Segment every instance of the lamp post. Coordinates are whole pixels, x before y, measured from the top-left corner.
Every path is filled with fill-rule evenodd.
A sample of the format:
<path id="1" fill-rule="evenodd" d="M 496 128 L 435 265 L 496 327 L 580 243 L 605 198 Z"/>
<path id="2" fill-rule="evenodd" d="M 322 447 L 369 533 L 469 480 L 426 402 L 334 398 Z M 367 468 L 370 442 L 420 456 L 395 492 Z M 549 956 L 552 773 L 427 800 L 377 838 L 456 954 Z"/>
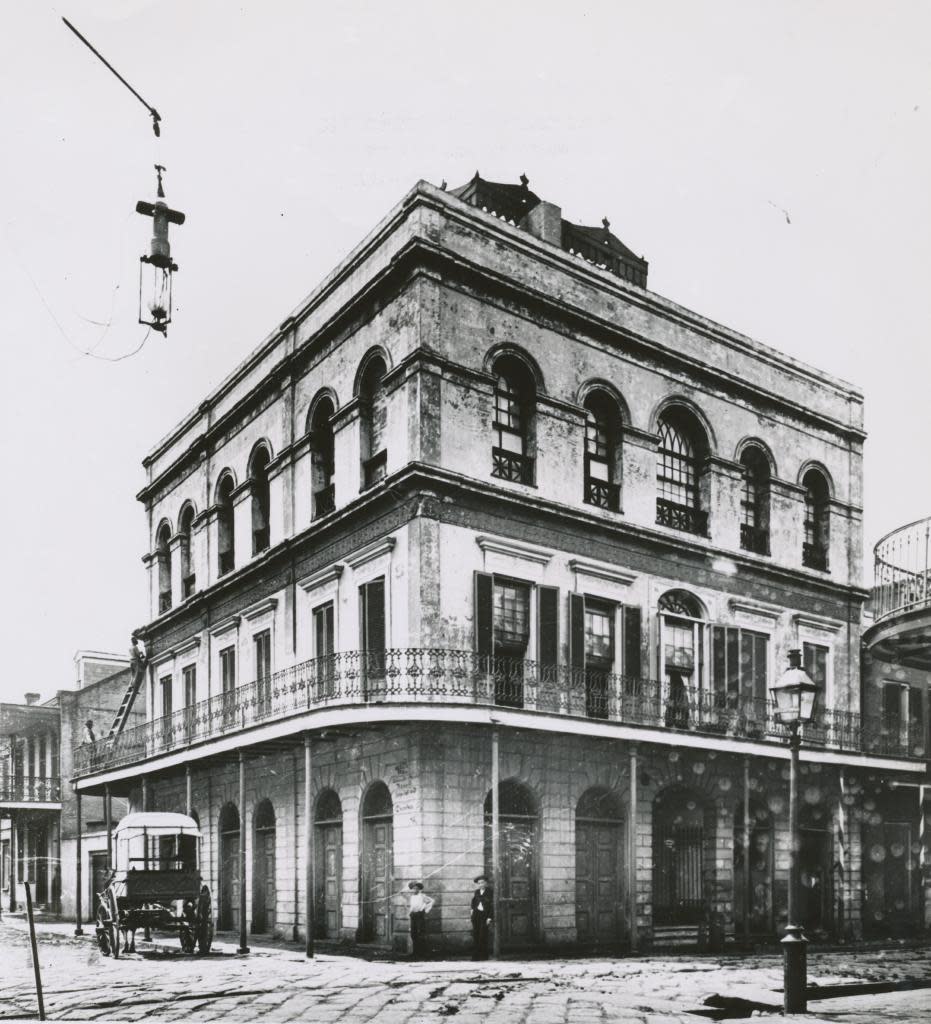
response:
<path id="1" fill-rule="evenodd" d="M 784 1010 L 785 1014 L 807 1012 L 807 943 L 799 918 L 799 890 L 800 886 L 798 800 L 799 728 L 813 719 L 818 688 L 801 666 L 801 652 L 795 648 L 789 652 L 789 665 L 771 691 L 775 707 L 774 718 L 789 729 L 790 774 L 789 824 L 790 828 L 790 864 L 788 898 L 788 921 L 782 943 L 784 958 Z"/>

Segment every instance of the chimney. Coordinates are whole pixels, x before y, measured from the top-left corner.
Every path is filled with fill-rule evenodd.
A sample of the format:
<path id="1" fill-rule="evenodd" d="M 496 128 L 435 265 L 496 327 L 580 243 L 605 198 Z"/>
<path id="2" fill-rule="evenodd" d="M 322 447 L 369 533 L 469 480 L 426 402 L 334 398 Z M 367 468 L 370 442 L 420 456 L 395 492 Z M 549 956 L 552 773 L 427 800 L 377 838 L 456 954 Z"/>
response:
<path id="1" fill-rule="evenodd" d="M 562 245 L 562 225 L 561 208 L 549 202 L 541 201 L 530 210 L 524 217 L 521 224 L 529 233 L 540 239 L 558 246 Z"/>
<path id="2" fill-rule="evenodd" d="M 40 698 L 40 694 L 35 692 L 28 692 L 24 694 L 25 700 L 27 706 L 32 706 L 36 704 Z"/>

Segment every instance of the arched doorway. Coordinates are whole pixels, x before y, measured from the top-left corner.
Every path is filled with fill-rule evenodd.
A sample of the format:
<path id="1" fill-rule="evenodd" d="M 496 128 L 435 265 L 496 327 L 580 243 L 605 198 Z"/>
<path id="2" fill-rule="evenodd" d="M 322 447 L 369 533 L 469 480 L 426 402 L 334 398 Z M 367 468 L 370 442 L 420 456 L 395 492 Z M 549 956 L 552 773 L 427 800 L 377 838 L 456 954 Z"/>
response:
<path id="1" fill-rule="evenodd" d="M 621 938 L 623 919 L 621 911 L 622 887 L 622 809 L 617 794 L 602 788 L 593 788 L 586 791 L 580 799 L 576 809 L 576 923 L 578 942 L 583 943 L 616 944 Z"/>
<path id="2" fill-rule="evenodd" d="M 695 795 L 685 789 L 664 790 L 655 798 L 653 808 L 653 913 L 655 926 L 689 927 L 700 925 L 705 915 L 704 888 L 703 884 L 705 827 L 703 802 Z"/>
<path id="3" fill-rule="evenodd" d="M 774 837 L 772 816 L 766 805 L 755 800 L 750 802 L 749 857 L 749 868 L 744 846 L 745 838 L 742 802 L 735 808 L 734 827 L 734 911 L 737 928 L 741 929 L 746 916 L 750 932 L 745 938 L 752 936 L 771 936 L 774 930 L 773 911 L 773 871 Z"/>
<path id="4" fill-rule="evenodd" d="M 275 928 L 276 908 L 276 882 L 275 878 L 276 826 L 274 809 L 270 800 L 266 799 L 259 803 L 254 814 L 253 869 L 252 876 L 252 933 L 273 933 Z"/>
<path id="5" fill-rule="evenodd" d="M 240 881 L 240 822 L 238 810 L 232 803 L 227 803 L 222 809 L 218 821 L 219 843 L 219 872 L 220 876 L 218 920 L 218 930 L 237 930 L 239 925 Z"/>
<path id="6" fill-rule="evenodd" d="M 390 792 L 385 784 L 380 781 L 372 784 L 366 793 L 362 805 L 362 876 L 361 941 L 370 941 L 390 945 L 393 935 L 392 906 L 391 901 L 393 889 L 393 806 Z"/>
<path id="7" fill-rule="evenodd" d="M 535 940 L 537 931 L 535 850 L 538 815 L 534 796 L 528 788 L 515 780 L 506 780 L 499 785 L 499 891 L 497 895 L 499 940 L 502 947 L 529 945 Z M 484 803 L 485 825 L 485 871 L 493 878 L 492 843 L 492 795 L 490 790 Z"/>
<path id="8" fill-rule="evenodd" d="M 316 832 L 315 841 L 316 915 L 317 936 L 321 938 L 334 939 L 339 937 L 341 928 L 342 874 L 342 809 L 339 797 L 333 789 L 326 789 L 318 797 L 314 819 Z"/>
<path id="9" fill-rule="evenodd" d="M 833 831 L 831 811 L 821 803 L 802 807 L 799 814 L 800 837 L 799 856 L 800 882 L 799 890 L 801 923 L 809 936 L 830 931 L 833 922 L 832 905 Z"/>

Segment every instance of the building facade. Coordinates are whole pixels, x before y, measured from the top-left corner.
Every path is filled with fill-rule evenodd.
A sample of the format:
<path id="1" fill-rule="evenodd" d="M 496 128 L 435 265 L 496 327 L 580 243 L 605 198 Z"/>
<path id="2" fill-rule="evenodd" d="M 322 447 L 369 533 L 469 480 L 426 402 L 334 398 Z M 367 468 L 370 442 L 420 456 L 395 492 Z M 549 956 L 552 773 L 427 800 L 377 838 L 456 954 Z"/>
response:
<path id="1" fill-rule="evenodd" d="M 102 797 L 82 799 L 83 820 L 78 819 L 76 795 L 68 781 L 74 771 L 75 752 L 88 743 L 89 734 L 105 736 L 130 679 L 127 659 L 101 652 L 79 651 L 74 658 L 75 689 L 64 689 L 42 704 L 37 693 L 26 693 L 24 704 L 0 703 L 0 888 L 3 911 L 25 910 L 25 882 L 31 883 L 34 904 L 40 912 L 74 918 L 76 909 L 78 835 L 81 839 L 83 921 L 93 917 L 93 893 L 99 889 L 107 864 L 107 841 Z M 111 813 L 114 824 L 125 813 L 126 801 L 117 797 L 112 803 Z M 128 722 L 133 727 L 145 717 L 137 712 Z"/>
<path id="2" fill-rule="evenodd" d="M 917 780 L 925 764 L 861 706 L 862 395 L 856 389 L 648 291 L 647 266 L 609 228 L 575 226 L 528 188 L 474 179 L 450 193 L 421 182 L 283 323 L 144 459 L 151 620 L 142 631 L 150 654 L 143 725 L 84 752 L 73 773 L 79 795 L 119 794 L 138 808 L 195 813 L 204 835 L 204 870 L 214 895 L 219 928 L 248 933 L 407 945 L 406 883 L 421 878 L 438 903 L 428 919 L 428 940 L 440 952 L 468 947 L 470 879 L 484 869 L 498 878 L 497 934 L 502 948 L 583 946 L 616 949 L 774 941 L 785 919 L 788 858 L 787 739 L 770 714 L 769 691 L 795 647 L 821 690 L 817 720 L 804 731 L 802 837 L 805 924 L 814 936 L 860 936 L 863 927 L 862 824 L 874 779 Z"/>

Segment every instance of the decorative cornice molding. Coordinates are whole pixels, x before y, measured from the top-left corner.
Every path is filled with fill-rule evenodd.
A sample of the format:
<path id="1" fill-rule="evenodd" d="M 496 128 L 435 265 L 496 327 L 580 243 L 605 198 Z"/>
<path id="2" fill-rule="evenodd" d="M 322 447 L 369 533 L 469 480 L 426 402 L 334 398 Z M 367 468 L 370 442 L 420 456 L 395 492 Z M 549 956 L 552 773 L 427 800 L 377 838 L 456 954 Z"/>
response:
<path id="1" fill-rule="evenodd" d="M 730 598 L 728 604 L 731 611 L 735 613 L 742 613 L 777 621 L 784 610 L 777 606 L 748 601 L 737 598 Z"/>
<path id="2" fill-rule="evenodd" d="M 796 628 L 805 628 L 821 632 L 832 633 L 837 633 L 843 628 L 844 624 L 840 621 L 823 617 L 800 613 L 795 613 L 792 618 Z"/>
<path id="3" fill-rule="evenodd" d="M 199 633 L 192 636 L 187 640 L 178 645 L 174 649 L 175 656 L 181 656 L 193 650 L 199 649 L 201 642 L 201 634 Z"/>
<path id="4" fill-rule="evenodd" d="M 341 563 L 336 563 L 326 568 L 316 572 L 298 581 L 297 585 L 306 592 L 316 589 L 326 584 L 339 579 L 342 575 L 345 569 L 345 565 Z"/>
<path id="5" fill-rule="evenodd" d="M 275 609 L 278 604 L 278 599 L 274 597 L 270 597 L 258 602 L 241 612 L 242 618 L 251 621 L 266 613 Z"/>
<path id="6" fill-rule="evenodd" d="M 568 566 L 572 572 L 609 581 L 624 586 L 629 586 L 638 578 L 638 574 L 602 563 L 592 562 L 579 559 L 571 559 Z"/>
<path id="7" fill-rule="evenodd" d="M 238 628 L 241 620 L 241 616 L 237 614 L 230 617 L 215 626 L 210 627 L 210 636 L 215 637 L 231 631 Z"/>
<path id="8" fill-rule="evenodd" d="M 352 569 L 356 569 L 382 555 L 391 553 L 396 545 L 396 537 L 389 536 L 346 557 L 345 561 Z"/>
<path id="9" fill-rule="evenodd" d="M 548 564 L 552 558 L 553 552 L 503 538 L 498 538 L 481 535 L 475 538 L 476 543 L 484 553 L 492 552 L 543 565 Z"/>

